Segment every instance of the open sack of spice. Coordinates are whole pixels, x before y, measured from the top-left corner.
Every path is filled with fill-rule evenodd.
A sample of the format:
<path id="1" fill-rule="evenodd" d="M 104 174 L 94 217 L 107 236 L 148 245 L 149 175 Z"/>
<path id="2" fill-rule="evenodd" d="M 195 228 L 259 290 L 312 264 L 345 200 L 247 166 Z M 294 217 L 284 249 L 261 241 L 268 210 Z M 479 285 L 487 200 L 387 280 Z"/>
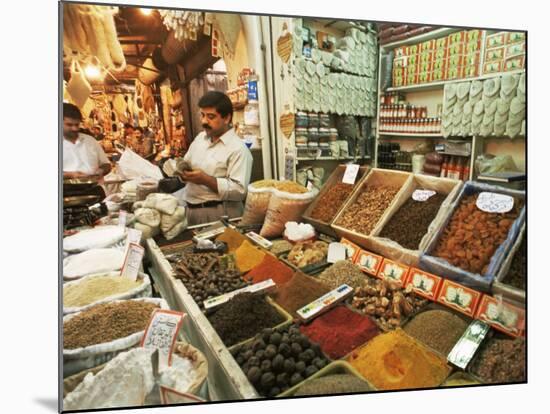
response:
<path id="1" fill-rule="evenodd" d="M 159 193 L 148 194 L 145 200 L 134 203 L 133 208 L 136 218 L 135 229 L 142 231 L 142 240 L 154 237 L 161 232 L 166 239 L 170 240 L 176 237 L 187 228 L 187 211 L 185 207 L 179 206 L 177 198 L 172 195 Z"/>
<path id="2" fill-rule="evenodd" d="M 306 193 L 308 190 L 304 187 L 292 181 L 281 181 L 270 179 L 266 179 L 251 183 L 248 187 L 248 191 L 243 214 L 240 224 L 245 225 L 263 224 L 264 222 L 271 198 L 274 190 L 278 189 L 282 191 L 299 194 Z"/>
<path id="3" fill-rule="evenodd" d="M 71 236 L 65 237 L 63 240 L 63 251 L 70 253 L 74 253 L 83 252 L 90 249 L 110 247 L 115 245 L 126 237 L 126 229 L 122 227 L 105 225 L 107 226 L 98 226 L 92 229 L 83 230 Z"/>
<path id="4" fill-rule="evenodd" d="M 84 252 L 66 257 L 63 261 L 63 277 L 65 281 L 78 279 L 85 276 L 120 270 L 123 266 L 125 255 L 124 250 L 116 248 L 100 248 L 96 249 L 91 249 Z"/>
<path id="5" fill-rule="evenodd" d="M 113 358 L 122 351 L 126 350 L 139 343 L 143 335 L 154 309 L 170 309 L 165 299 L 149 298 L 138 298 L 140 299 L 120 300 L 95 305 L 81 312 L 72 313 L 63 317 L 63 363 L 64 376 L 71 375 L 77 372 L 105 363 Z"/>
<path id="6" fill-rule="evenodd" d="M 103 408 L 137 406 L 147 405 L 149 396 L 154 389 L 155 381 L 152 366 L 152 356 L 154 349 L 140 347 L 121 353 L 109 362 L 96 374 L 88 373 L 76 388 L 63 399 L 63 409 L 68 410 L 94 409 Z M 176 342 L 171 366 L 162 372 L 158 379 L 158 383 L 182 393 L 198 394 L 201 387 L 206 379 L 208 372 L 207 360 L 201 352 L 189 344 L 181 342 Z"/>
<path id="7" fill-rule="evenodd" d="M 388 258 L 409 266 L 418 266 L 421 252 L 426 246 L 431 237 L 443 223 L 446 213 L 458 195 L 462 187 L 461 181 L 444 178 L 438 178 L 422 175 L 414 175 L 412 180 L 405 184 L 402 192 L 397 195 L 393 204 L 385 212 L 374 229 L 369 241 L 369 248 L 376 253 Z"/>
<path id="8" fill-rule="evenodd" d="M 111 302 L 111 301 L 144 297 L 150 297 L 152 293 L 151 282 L 149 276 L 143 273 L 139 273 L 138 277 L 135 281 L 120 275 L 120 272 L 111 272 L 107 273 L 86 276 L 76 281 L 65 283 L 63 287 L 63 313 L 66 314 L 83 311 L 97 304 Z"/>

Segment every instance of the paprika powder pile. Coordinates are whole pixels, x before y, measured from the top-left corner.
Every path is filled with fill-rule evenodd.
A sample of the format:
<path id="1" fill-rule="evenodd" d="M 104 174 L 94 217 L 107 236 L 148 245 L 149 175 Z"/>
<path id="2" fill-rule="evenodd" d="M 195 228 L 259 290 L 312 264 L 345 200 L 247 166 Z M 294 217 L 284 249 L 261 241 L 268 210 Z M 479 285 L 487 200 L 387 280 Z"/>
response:
<path id="1" fill-rule="evenodd" d="M 351 310 L 345 306 L 337 306 L 326 313 L 315 319 L 311 323 L 300 328 L 301 332 L 307 336 L 312 342 L 316 342 L 320 345 L 323 352 L 332 359 L 340 359 L 362 344 L 379 334 L 379 330 L 377 326 L 369 317 L 360 314 Z"/>
<path id="2" fill-rule="evenodd" d="M 261 263 L 255 267 L 246 275 L 245 280 L 250 281 L 253 283 L 258 283 L 270 279 L 277 285 L 281 285 L 287 282 L 292 278 L 294 271 L 276 258 L 267 253 Z"/>

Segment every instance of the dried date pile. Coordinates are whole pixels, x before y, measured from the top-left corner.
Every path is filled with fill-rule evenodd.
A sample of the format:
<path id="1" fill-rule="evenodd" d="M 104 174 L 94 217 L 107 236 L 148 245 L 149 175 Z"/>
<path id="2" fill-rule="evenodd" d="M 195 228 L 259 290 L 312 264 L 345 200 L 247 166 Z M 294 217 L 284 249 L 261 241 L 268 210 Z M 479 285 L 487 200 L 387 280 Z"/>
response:
<path id="1" fill-rule="evenodd" d="M 411 315 L 426 305 L 428 301 L 414 294 L 410 285 L 403 289 L 400 282 L 387 279 L 382 280 L 368 277 L 364 285 L 356 291 L 351 305 L 375 319 L 380 326 L 385 330 L 389 330 L 397 328 L 402 323 L 403 319 Z"/>
<path id="2" fill-rule="evenodd" d="M 311 218 L 318 220 L 325 223 L 330 223 L 336 214 L 353 190 L 353 184 L 338 183 L 333 186 L 318 200 L 317 200 L 315 208 L 311 211 Z"/>
<path id="3" fill-rule="evenodd" d="M 489 263 L 494 253 L 505 240 L 512 225 L 518 216 L 523 205 L 523 200 L 514 199 L 514 206 L 509 213 L 491 213 L 480 210 L 476 205 L 478 194 L 473 194 L 463 198 L 444 231 L 434 251 L 434 255 L 446 260 L 453 265 L 472 273 L 485 274 Z"/>
<path id="4" fill-rule="evenodd" d="M 182 280 L 189 293 L 197 303 L 202 310 L 203 308 L 203 301 L 244 287 L 250 284 L 241 278 L 241 273 L 239 272 L 231 259 L 232 256 L 220 256 L 214 253 L 188 253 L 183 255 L 181 259 L 175 266 L 176 277 Z"/>
<path id="5" fill-rule="evenodd" d="M 425 201 L 417 201 L 411 198 L 408 199 L 394 215 L 384 227 L 380 233 L 380 237 L 388 238 L 398 243 L 402 246 L 408 249 L 417 250 L 422 239 L 427 232 L 429 226 L 436 216 L 442 204 L 446 197 L 444 194 L 436 194 Z"/>
<path id="6" fill-rule="evenodd" d="M 473 363 L 472 369 L 472 373 L 488 383 L 497 383 L 518 382 L 525 381 L 526 349 L 524 340 L 520 338 L 512 340 L 510 339 L 499 339 L 493 338 L 487 344 Z"/>
<path id="7" fill-rule="evenodd" d="M 346 210 L 337 221 L 336 224 L 347 229 L 364 234 L 370 234 L 378 222 L 380 218 L 391 203 L 400 188 L 396 187 L 384 186 L 368 186 Z"/>

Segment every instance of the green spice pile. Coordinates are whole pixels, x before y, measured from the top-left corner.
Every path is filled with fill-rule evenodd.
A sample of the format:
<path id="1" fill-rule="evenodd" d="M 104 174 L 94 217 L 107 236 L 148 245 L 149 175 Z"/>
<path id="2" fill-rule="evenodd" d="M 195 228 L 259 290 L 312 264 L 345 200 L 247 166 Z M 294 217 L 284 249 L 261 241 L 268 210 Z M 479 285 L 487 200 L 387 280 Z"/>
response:
<path id="1" fill-rule="evenodd" d="M 343 284 L 347 284 L 356 290 L 365 284 L 366 279 L 366 275 L 362 272 L 358 266 L 347 260 L 340 260 L 329 267 L 318 276 L 319 281 L 330 287 L 332 290 Z"/>
<path id="2" fill-rule="evenodd" d="M 404 331 L 421 342 L 445 356 L 447 356 L 469 325 L 464 319 L 450 312 L 442 310 L 428 310 L 417 315 L 408 323 L 403 327 Z"/>
<path id="3" fill-rule="evenodd" d="M 373 390 L 369 386 L 367 382 L 355 376 L 348 374 L 333 374 L 312 380 L 299 387 L 294 396 L 319 395 L 342 393 L 365 392 Z"/>
<path id="4" fill-rule="evenodd" d="M 398 243 L 405 248 L 413 250 L 417 250 L 422 239 L 427 232 L 429 226 L 436 216 L 442 204 L 446 197 L 444 194 L 435 194 L 425 201 L 419 201 L 409 198 L 393 216 L 380 232 L 380 237 L 388 238 Z"/>
<path id="5" fill-rule="evenodd" d="M 283 316 L 271 305 L 262 296 L 250 293 L 243 293 L 233 297 L 231 300 L 217 308 L 212 315 L 208 316 L 210 322 L 226 346 L 230 347 L 236 344 L 252 337 L 266 328 L 271 328 L 285 321 Z"/>
<path id="6" fill-rule="evenodd" d="M 137 332 L 145 330 L 153 311 L 160 306 L 155 304 L 142 301 L 129 301 L 101 304 L 92 307 L 78 314 L 63 324 L 63 349 L 74 349 L 99 344 L 110 342 L 114 340 L 126 337 Z"/>
<path id="7" fill-rule="evenodd" d="M 317 299 L 330 291 L 330 289 L 324 285 L 318 282 L 313 278 L 308 276 L 301 272 L 296 272 L 290 281 L 279 287 L 277 291 L 273 296 L 276 302 L 288 312 L 297 317 L 296 311 Z"/>

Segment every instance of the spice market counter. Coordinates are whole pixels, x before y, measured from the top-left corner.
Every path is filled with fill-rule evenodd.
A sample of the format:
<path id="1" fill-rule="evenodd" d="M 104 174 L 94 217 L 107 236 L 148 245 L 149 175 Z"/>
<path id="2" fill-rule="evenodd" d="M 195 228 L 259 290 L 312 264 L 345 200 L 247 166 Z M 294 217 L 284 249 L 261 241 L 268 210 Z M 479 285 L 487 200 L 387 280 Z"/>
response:
<path id="1" fill-rule="evenodd" d="M 153 239 L 148 239 L 145 243 L 147 258 L 151 264 L 148 270 L 162 296 L 168 303 L 171 309 L 184 312 L 188 315 L 184 320 L 182 330 L 187 341 L 201 351 L 207 359 L 209 369 L 207 381 L 210 400 L 214 401 L 252 399 L 261 398 L 247 379 L 231 354 L 180 280 L 176 279 L 171 265 L 166 258 L 162 250 Z"/>

